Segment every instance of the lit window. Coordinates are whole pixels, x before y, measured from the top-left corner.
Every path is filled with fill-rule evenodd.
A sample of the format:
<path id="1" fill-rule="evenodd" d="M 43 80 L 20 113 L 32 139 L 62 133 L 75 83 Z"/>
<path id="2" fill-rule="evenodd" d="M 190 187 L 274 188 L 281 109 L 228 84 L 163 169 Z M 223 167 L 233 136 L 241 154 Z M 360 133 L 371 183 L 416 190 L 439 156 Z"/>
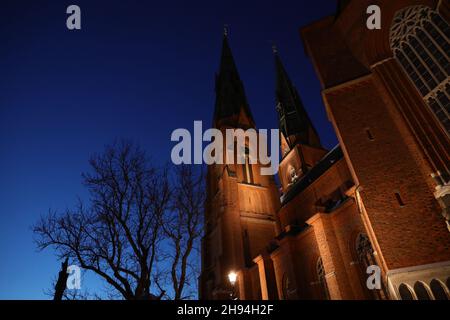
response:
<path id="1" fill-rule="evenodd" d="M 291 185 L 295 183 L 298 179 L 299 178 L 296 172 L 296 169 L 294 167 L 290 167 L 289 172 L 290 183 L 289 184 Z"/>

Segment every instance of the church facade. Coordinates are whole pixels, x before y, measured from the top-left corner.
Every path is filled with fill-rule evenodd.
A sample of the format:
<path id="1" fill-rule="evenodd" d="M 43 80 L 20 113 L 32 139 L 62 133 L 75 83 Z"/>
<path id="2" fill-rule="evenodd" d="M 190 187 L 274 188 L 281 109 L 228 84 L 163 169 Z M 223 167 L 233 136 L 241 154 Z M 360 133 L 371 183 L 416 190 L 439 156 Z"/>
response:
<path id="1" fill-rule="evenodd" d="M 339 2 L 336 14 L 301 28 L 300 32 L 306 51 L 314 66 L 321 83 L 324 105 L 340 144 L 331 150 L 325 149 L 278 54 L 275 49 L 276 83 L 276 108 L 279 118 L 281 157 L 278 174 L 279 187 L 274 177 L 260 175 L 259 164 L 216 164 L 208 166 L 205 232 L 202 242 L 202 270 L 199 281 L 200 299 L 227 299 L 231 296 L 246 299 L 450 299 L 450 5 L 448 1 L 428 0 L 348 0 Z M 223 41 L 220 69 L 216 78 L 216 98 L 213 127 L 223 131 L 229 128 L 255 128 L 255 123 L 225 34 Z M 381 9 L 381 30 L 369 30 L 366 26 L 366 7 L 376 3 Z M 229 273 L 237 273 L 237 280 L 232 285 L 228 278 Z M 372 281 L 379 275 L 380 282 Z"/>

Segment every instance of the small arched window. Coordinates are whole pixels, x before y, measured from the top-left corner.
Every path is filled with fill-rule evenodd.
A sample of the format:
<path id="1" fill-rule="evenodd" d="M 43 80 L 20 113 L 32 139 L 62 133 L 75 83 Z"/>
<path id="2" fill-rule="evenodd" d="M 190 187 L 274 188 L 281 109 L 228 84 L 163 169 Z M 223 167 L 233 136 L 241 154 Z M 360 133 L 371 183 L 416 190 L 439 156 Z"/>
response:
<path id="1" fill-rule="evenodd" d="M 369 266 L 371 265 L 375 265 L 376 263 L 373 253 L 373 249 L 369 239 L 366 235 L 362 233 L 358 235 L 356 242 L 356 250 L 358 257 L 359 262 L 363 265 L 365 269 Z"/>
<path id="2" fill-rule="evenodd" d="M 435 299 L 436 300 L 448 300 L 448 297 L 446 291 L 445 285 L 440 281 L 436 279 L 433 279 L 430 284 L 430 288 L 432 292 Z"/>
<path id="3" fill-rule="evenodd" d="M 325 272 L 322 260 L 320 257 L 317 262 L 316 269 L 317 273 L 318 281 L 320 285 L 322 290 L 322 294 L 324 299 L 329 300 L 330 298 L 329 291 L 325 276 Z"/>
<path id="4" fill-rule="evenodd" d="M 405 284 L 401 284 L 399 287 L 399 292 L 401 300 L 414 300 L 414 297 L 412 292 L 410 288 Z"/>
<path id="5" fill-rule="evenodd" d="M 395 56 L 430 108 L 432 112 L 440 123 L 449 136 L 450 133 L 450 26 L 437 12 L 425 6 L 411 6 L 401 10 L 395 15 L 390 32 L 390 37 L 391 47 Z"/>
<path id="6" fill-rule="evenodd" d="M 414 286 L 414 291 L 416 295 L 418 300 L 431 300 L 430 294 L 429 294 L 428 290 L 423 282 L 417 281 Z"/>
<path id="7" fill-rule="evenodd" d="M 365 285 L 367 278 L 367 268 L 373 265 L 377 265 L 377 263 L 374 255 L 374 251 L 370 241 L 366 234 L 361 233 L 357 236 L 356 243 L 356 251 L 359 264 L 361 268 L 361 272 L 364 277 L 363 282 Z M 383 281 L 381 281 L 381 290 L 370 290 L 371 295 L 376 299 L 386 299 L 387 295 Z"/>
<path id="8" fill-rule="evenodd" d="M 286 272 L 283 276 L 282 282 L 282 286 L 283 296 L 284 300 L 295 300 L 296 298 L 295 293 L 297 292 L 296 291 L 292 282 Z"/>

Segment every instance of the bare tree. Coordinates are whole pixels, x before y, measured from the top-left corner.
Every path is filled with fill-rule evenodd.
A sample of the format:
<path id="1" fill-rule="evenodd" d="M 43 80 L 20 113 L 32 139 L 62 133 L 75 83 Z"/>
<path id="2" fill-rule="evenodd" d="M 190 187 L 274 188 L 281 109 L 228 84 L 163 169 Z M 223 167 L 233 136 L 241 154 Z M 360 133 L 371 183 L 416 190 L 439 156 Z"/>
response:
<path id="1" fill-rule="evenodd" d="M 51 246 L 55 248 L 59 257 L 68 257 L 84 269 L 95 273 L 102 278 L 125 299 L 161 299 L 165 293 L 163 288 L 152 282 L 155 278 L 156 266 L 160 247 L 165 235 L 162 228 L 162 223 L 168 210 L 171 192 L 167 170 L 161 170 L 150 166 L 144 152 L 130 143 L 121 142 L 106 148 L 104 153 L 90 158 L 91 172 L 83 174 L 83 180 L 90 193 L 90 200 L 87 206 L 80 200 L 74 210 L 67 210 L 61 214 L 51 213 L 41 219 L 34 227 L 37 245 L 41 250 Z"/>
<path id="2" fill-rule="evenodd" d="M 205 197 L 205 181 L 202 169 L 196 170 L 191 166 L 182 165 L 176 168 L 174 176 L 174 190 L 171 205 L 172 210 L 166 217 L 165 223 L 163 223 L 163 229 L 173 250 L 170 251 L 169 258 L 171 262 L 170 276 L 175 300 L 192 297 L 188 294 L 183 295 L 187 288 L 196 285 L 198 273 L 195 253 L 199 252 L 199 243 L 203 228 L 203 213 Z"/>

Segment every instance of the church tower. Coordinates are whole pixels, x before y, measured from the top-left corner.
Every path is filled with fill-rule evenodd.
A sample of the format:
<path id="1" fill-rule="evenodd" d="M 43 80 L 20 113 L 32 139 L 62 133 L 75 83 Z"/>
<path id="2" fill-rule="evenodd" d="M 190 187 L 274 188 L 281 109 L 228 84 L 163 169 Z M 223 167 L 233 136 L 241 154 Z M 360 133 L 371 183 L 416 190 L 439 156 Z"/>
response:
<path id="1" fill-rule="evenodd" d="M 261 292 L 257 266 L 252 260 L 259 255 L 276 235 L 275 214 L 279 207 L 278 192 L 273 177 L 260 174 L 260 163 L 250 164 L 247 152 L 245 152 L 245 164 L 213 164 L 208 166 L 207 179 L 207 196 L 205 212 L 205 232 L 202 242 L 202 270 L 200 278 L 200 299 L 228 299 L 232 293 L 242 299 L 257 299 L 261 298 Z M 216 99 L 213 126 L 222 132 L 224 138 L 226 129 L 255 129 L 255 123 L 245 94 L 244 87 L 237 70 L 228 41 L 228 36 L 225 29 L 219 72 L 216 76 Z M 236 272 L 238 276 L 234 287 L 229 283 L 228 275 L 232 272 Z"/>
<path id="2" fill-rule="evenodd" d="M 274 47 L 273 49 L 275 61 L 276 75 L 276 107 L 279 119 L 280 139 L 282 158 L 279 169 L 279 176 L 283 193 L 286 193 L 292 185 L 315 165 L 327 152 L 322 146 L 318 135 L 304 107 L 300 97 L 296 89 L 292 83 L 283 65 L 279 55 L 278 50 Z"/>

